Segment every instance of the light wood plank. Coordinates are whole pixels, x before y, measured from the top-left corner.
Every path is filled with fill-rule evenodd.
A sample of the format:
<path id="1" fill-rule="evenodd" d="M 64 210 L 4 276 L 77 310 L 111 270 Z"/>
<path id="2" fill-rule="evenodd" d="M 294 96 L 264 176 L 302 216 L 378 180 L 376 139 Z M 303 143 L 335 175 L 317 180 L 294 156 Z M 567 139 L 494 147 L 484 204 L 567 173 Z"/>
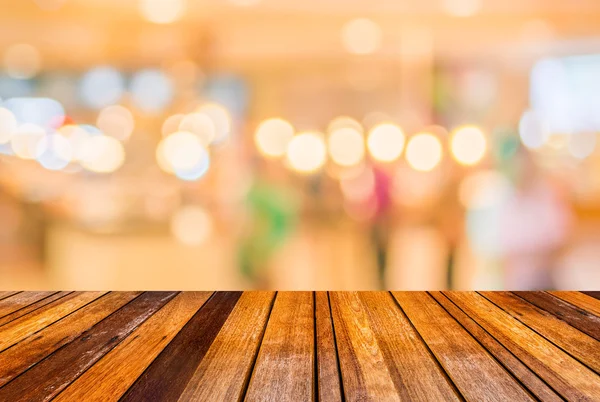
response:
<path id="1" fill-rule="evenodd" d="M 21 292 L 15 291 L 0 291 L 0 300 L 2 300 L 19 293 Z"/>
<path id="2" fill-rule="evenodd" d="M 571 291 L 551 291 L 550 294 L 567 302 L 579 308 L 587 311 L 592 313 L 600 318 L 600 300 L 594 298 L 581 292 Z"/>
<path id="3" fill-rule="evenodd" d="M 317 341 L 317 377 L 318 385 L 317 387 L 320 401 L 342 401 L 342 392 L 338 367 L 337 349 L 335 342 L 335 337 L 330 309 L 329 295 L 325 292 L 316 292 L 315 297 L 316 343 Z"/>
<path id="4" fill-rule="evenodd" d="M 480 295 L 473 292 L 443 292 L 449 298 L 536 373 L 556 390 L 563 397 L 570 400 L 591 401 L 600 399 L 600 381 L 598 376 L 592 371 L 551 343 Z"/>
<path id="5" fill-rule="evenodd" d="M 136 297 L 141 292 L 113 292 L 96 300 L 57 322 L 47 327 L 10 348 L 0 354 L 0 387 L 53 352 L 74 339 L 82 333 Z"/>
<path id="6" fill-rule="evenodd" d="M 117 401 L 188 321 L 208 299 L 212 292 L 185 292 L 178 295 L 142 324 L 121 343 L 107 354 L 56 397 L 53 401 L 72 401 L 76 400 L 95 401 Z"/>
<path id="7" fill-rule="evenodd" d="M 248 383 L 251 372 L 252 365 L 255 361 L 276 292 L 244 292 L 203 359 L 188 383 L 179 400 L 184 401 L 197 401 L 214 400 L 229 401 L 240 400 Z"/>
<path id="8" fill-rule="evenodd" d="M 463 396 L 468 400 L 507 401 L 530 401 L 534 400 L 504 368 L 441 307 L 434 299 L 424 292 L 392 292 L 394 296 L 406 314 Z"/>
<path id="9" fill-rule="evenodd" d="M 5 325 L 0 328 L 0 352 L 64 317 L 103 295 L 106 292 L 75 292 L 72 294 L 68 295 L 53 302 Z"/>
<path id="10" fill-rule="evenodd" d="M 246 399 L 250 401 L 307 401 L 315 399 L 314 370 L 315 366 L 314 353 L 314 316 L 313 295 L 309 292 L 279 292 L 277 296 L 273 307 L 247 391 Z"/>
<path id="11" fill-rule="evenodd" d="M 9 323 L 34 311 L 55 301 L 72 293 L 73 292 L 63 291 L 54 294 L 13 312 L 1 318 L 0 319 L 0 327 Z"/>
<path id="12" fill-rule="evenodd" d="M 57 292 L 21 292 L 11 297 L 0 300 L 0 318 L 4 317 L 14 312 L 30 305 Z"/>

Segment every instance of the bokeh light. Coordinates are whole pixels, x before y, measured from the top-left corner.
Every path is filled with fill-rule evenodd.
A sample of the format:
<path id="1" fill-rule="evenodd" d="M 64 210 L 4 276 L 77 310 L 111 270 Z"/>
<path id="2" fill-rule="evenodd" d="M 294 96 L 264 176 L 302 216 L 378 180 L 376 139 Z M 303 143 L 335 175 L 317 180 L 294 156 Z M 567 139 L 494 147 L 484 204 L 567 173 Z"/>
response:
<path id="1" fill-rule="evenodd" d="M 100 135 L 98 136 L 92 136 L 84 143 L 80 158 L 81 165 L 87 170 L 98 173 L 110 173 L 119 169 L 123 164 L 125 160 L 125 151 L 122 144 L 117 140 L 111 137 Z"/>
<path id="2" fill-rule="evenodd" d="M 65 112 L 64 108 L 58 101 L 47 98 L 34 98 L 25 97 L 21 98 L 13 98 L 9 99 L 3 103 L 3 107 L 10 110 L 20 124 L 29 123 L 34 124 L 46 129 L 54 129 L 63 124 L 65 117 Z"/>
<path id="3" fill-rule="evenodd" d="M 205 242 L 210 236 L 213 230 L 213 223 L 209 214 L 202 208 L 198 206 L 186 206 L 179 209 L 172 217 L 170 225 L 173 236 L 182 243 L 189 246 L 198 246 Z"/>
<path id="4" fill-rule="evenodd" d="M 462 180 L 459 189 L 459 200 L 464 207 L 468 209 L 480 209 L 489 208 L 505 200 L 508 196 L 511 190 L 511 185 L 509 180 L 504 175 L 499 172 L 491 170 L 486 170 L 473 173 Z"/>
<path id="5" fill-rule="evenodd" d="M 539 149 L 548 141 L 550 134 L 547 126 L 535 112 L 531 110 L 528 110 L 523 113 L 519 123 L 519 135 L 523 144 L 528 148 L 533 149 Z"/>
<path id="6" fill-rule="evenodd" d="M 298 172 L 307 174 L 315 172 L 321 168 L 325 164 L 327 157 L 327 153 L 325 143 L 321 134 L 316 132 L 303 132 L 293 137 L 288 146 L 286 155 L 289 166 L 294 170 Z"/>
<path id="7" fill-rule="evenodd" d="M 369 19 L 365 18 L 358 18 L 347 22 L 342 28 L 341 37 L 343 45 L 348 52 L 355 54 L 369 54 L 374 52 L 380 48 L 381 46 L 383 34 L 381 28 L 376 23 Z"/>
<path id="8" fill-rule="evenodd" d="M 11 137 L 11 148 L 15 155 L 23 159 L 35 159 L 38 149 L 38 144 L 46 136 L 45 130 L 41 127 L 32 123 L 26 123 L 19 126 L 16 133 Z"/>
<path id="9" fill-rule="evenodd" d="M 28 79 L 37 75 L 41 67 L 41 57 L 39 51 L 34 46 L 27 44 L 16 44 L 9 47 L 4 54 L 4 65 L 6 72 L 10 77 L 18 79 Z"/>
<path id="10" fill-rule="evenodd" d="M 355 119 L 351 117 L 347 116 L 340 116 L 333 119 L 329 124 L 327 128 L 327 133 L 331 133 L 336 130 L 342 128 L 352 128 L 361 133 L 364 131 L 362 125 Z"/>
<path id="11" fill-rule="evenodd" d="M 405 137 L 404 133 L 400 127 L 391 123 L 383 123 L 374 127 L 369 133 L 367 141 L 367 146 L 372 157 L 377 160 L 383 162 L 390 162 L 399 158 L 404 148 L 405 142 Z"/>
<path id="12" fill-rule="evenodd" d="M 207 146 L 212 143 L 216 136 L 216 127 L 214 122 L 207 114 L 196 112 L 187 115 L 182 119 L 179 125 L 179 130 L 191 133 L 197 136 L 204 146 Z"/>
<path id="13" fill-rule="evenodd" d="M 482 0 L 443 0 L 443 7 L 445 11 L 449 14 L 453 16 L 460 17 L 468 17 L 472 16 L 476 14 L 481 10 L 482 6 Z"/>
<path id="14" fill-rule="evenodd" d="M 255 144 L 259 152 L 266 157 L 275 158 L 279 158 L 285 154 L 289 143 L 294 136 L 295 130 L 291 123 L 281 118 L 270 118 L 260 123 L 256 130 L 254 138 Z"/>
<path id="15" fill-rule="evenodd" d="M 156 24 L 166 24 L 174 22 L 181 18 L 183 16 L 186 6 L 185 0 L 140 0 L 140 12 L 145 19 Z"/>
<path id="16" fill-rule="evenodd" d="M 161 168 L 170 173 L 177 171 L 184 171 L 192 169 L 200 162 L 205 150 L 205 146 L 197 135 L 187 131 L 179 131 L 161 140 L 157 149 L 157 160 Z"/>
<path id="17" fill-rule="evenodd" d="M 406 153 L 406 159 L 409 165 L 415 170 L 424 172 L 433 170 L 441 161 L 442 157 L 442 145 L 437 137 L 429 133 L 418 133 L 411 137 L 407 144 Z"/>
<path id="18" fill-rule="evenodd" d="M 164 122 L 161 128 L 161 132 L 164 138 L 165 137 L 179 130 L 181 122 L 186 115 L 182 113 L 178 114 L 175 114 L 168 117 Z"/>
<path id="19" fill-rule="evenodd" d="M 71 147 L 72 151 L 72 157 L 73 161 L 80 161 L 83 155 L 86 143 L 92 135 L 83 128 L 77 125 L 66 125 L 58 129 L 57 133 L 66 139 L 69 143 Z"/>
<path id="20" fill-rule="evenodd" d="M 147 69 L 139 72 L 134 75 L 131 82 L 131 93 L 134 104 L 141 110 L 148 113 L 153 113 L 158 112 L 165 108 L 172 100 L 173 96 L 173 86 L 170 80 L 162 71 L 153 69 Z"/>
<path id="21" fill-rule="evenodd" d="M 232 123 L 230 114 L 223 106 L 216 103 L 207 103 L 200 106 L 197 110 L 198 113 L 204 114 L 212 120 L 215 128 L 215 136 L 212 142 L 218 143 L 227 139 L 231 132 L 232 127 Z"/>
<path id="22" fill-rule="evenodd" d="M 60 170 L 66 167 L 71 161 L 73 157 L 73 151 L 70 143 L 64 136 L 57 134 L 52 134 L 45 137 L 38 143 L 36 153 L 36 160 L 45 168 L 51 170 Z"/>
<path id="23" fill-rule="evenodd" d="M 131 135 L 134 129 L 135 125 L 133 114 L 126 108 L 120 105 L 115 105 L 104 108 L 99 114 L 97 120 L 97 128 L 106 135 L 110 136 L 122 141 L 127 140 Z"/>
<path id="24" fill-rule="evenodd" d="M 198 161 L 195 165 L 190 168 L 175 168 L 174 171 L 175 176 L 182 180 L 189 181 L 195 181 L 203 177 L 208 171 L 210 167 L 210 155 L 207 149 L 203 148 L 200 151 Z"/>
<path id="25" fill-rule="evenodd" d="M 487 142 L 484 134 L 480 128 L 473 126 L 465 126 L 457 129 L 453 132 L 450 142 L 450 148 L 453 156 L 457 162 L 463 165 L 474 165 L 481 161 L 487 150 Z"/>
<path id="26" fill-rule="evenodd" d="M 568 150 L 570 155 L 578 159 L 584 159 L 588 157 L 594 153 L 596 146 L 597 138 L 597 134 L 589 132 L 585 133 L 574 134 L 570 135 L 568 145 Z"/>
<path id="27" fill-rule="evenodd" d="M 364 139 L 362 134 L 354 128 L 347 127 L 345 128 L 339 128 L 330 133 L 328 139 L 328 150 L 332 160 L 339 165 L 344 166 L 351 166 L 356 165 L 362 161 L 364 157 L 365 151 Z"/>
<path id="28" fill-rule="evenodd" d="M 9 110 L 0 106 L 0 144 L 4 144 L 8 143 L 16 132 L 18 128 L 18 123 L 13 113 Z"/>
<path id="29" fill-rule="evenodd" d="M 89 71 L 82 77 L 80 85 L 80 95 L 84 103 L 91 108 L 99 109 L 117 103 L 122 97 L 125 87 L 124 79 L 120 72 L 113 68 L 105 66 L 103 67 L 97 67 Z"/>

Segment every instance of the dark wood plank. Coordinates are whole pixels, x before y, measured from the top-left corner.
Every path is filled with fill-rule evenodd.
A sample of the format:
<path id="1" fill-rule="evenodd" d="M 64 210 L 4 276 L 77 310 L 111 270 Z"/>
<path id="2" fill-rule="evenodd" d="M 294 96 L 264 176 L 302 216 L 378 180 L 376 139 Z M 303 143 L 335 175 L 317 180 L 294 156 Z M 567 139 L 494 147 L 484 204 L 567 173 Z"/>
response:
<path id="1" fill-rule="evenodd" d="M 0 386 L 5 384 L 45 357 L 77 337 L 82 333 L 136 297 L 141 292 L 113 292 L 98 299 L 40 331 L 1 353 L 0 354 Z"/>
<path id="2" fill-rule="evenodd" d="M 587 295 L 581 292 L 571 291 L 551 291 L 550 294 L 567 302 L 579 308 L 587 311 L 599 317 L 600 317 L 600 300 Z"/>
<path id="3" fill-rule="evenodd" d="M 436 291 L 431 293 L 438 303 L 462 325 L 472 336 L 478 340 L 481 345 L 499 361 L 503 364 L 506 369 L 510 372 L 539 399 L 546 401 L 558 402 L 563 400 L 543 381 L 500 343 L 488 333 L 476 322 L 467 315 L 450 300 L 440 292 Z"/>
<path id="4" fill-rule="evenodd" d="M 103 295 L 106 292 L 74 292 L 28 314 L 5 325 L 0 328 L 0 352 L 26 338 L 36 332 L 42 329 L 84 306 Z"/>
<path id="5" fill-rule="evenodd" d="M 157 311 L 177 294 L 174 292 L 149 292 L 141 295 L 102 321 L 83 333 L 69 344 L 58 350 L 10 382 L 0 389 L 0 401 L 47 401 L 53 398 L 126 337 L 143 322 Z"/>
<path id="6" fill-rule="evenodd" d="M 188 383 L 179 401 L 232 401 L 241 400 L 249 381 L 252 367 L 258 353 L 259 348 L 273 304 L 275 292 L 244 292 Z"/>
<path id="7" fill-rule="evenodd" d="M 314 313 L 313 296 L 311 292 L 279 292 L 277 296 L 271 313 L 246 394 L 246 399 L 252 401 L 309 401 L 315 399 L 314 320 Z"/>
<path id="8" fill-rule="evenodd" d="M 508 372 L 473 338 L 430 296 L 424 292 L 392 292 L 394 296 L 407 316 L 420 334 L 460 392 L 467 400 L 508 401 L 530 401 L 534 400 Z"/>
<path id="9" fill-rule="evenodd" d="M 329 298 L 327 292 L 316 292 L 315 297 L 316 342 L 317 358 L 317 377 L 318 385 L 317 387 L 320 401 L 342 401 L 342 395 L 338 358 L 332 319 L 331 315 Z"/>
<path id="10" fill-rule="evenodd" d="M 569 400 L 591 401 L 600 399 L 600 380 L 596 374 L 553 344 L 480 295 L 473 292 L 444 292 L 452 301 L 477 322 L 563 397 Z"/>
<path id="11" fill-rule="evenodd" d="M 0 327 L 9 323 L 32 312 L 49 304 L 55 301 L 72 293 L 73 292 L 64 291 L 63 292 L 59 292 L 47 297 L 40 300 L 27 306 L 13 312 L 1 318 L 0 319 Z"/>
<path id="12" fill-rule="evenodd" d="M 57 292 L 21 292 L 9 298 L 4 299 L 0 301 L 0 318 L 10 314 L 20 309 L 28 306 Z"/>
<path id="13" fill-rule="evenodd" d="M 0 291 L 0 300 L 2 300 L 9 297 L 19 293 L 21 292 L 15 291 Z"/>
<path id="14" fill-rule="evenodd" d="M 190 320 L 138 379 L 123 397 L 121 401 L 146 401 L 150 400 L 169 401 L 176 401 L 179 397 L 204 356 L 240 297 L 242 292 L 216 292 L 208 301 Z"/>
<path id="15" fill-rule="evenodd" d="M 576 329 L 565 322 L 509 292 L 481 292 L 482 295 L 502 309 L 541 335 L 596 372 L 600 374 L 600 343 L 594 339 Z"/>
<path id="16" fill-rule="evenodd" d="M 209 298 L 212 292 L 185 292 L 178 295 L 142 324 L 122 342 L 114 348 L 57 396 L 53 401 L 96 401 L 100 402 L 117 401 L 127 390 L 156 357 Z"/>
<path id="17" fill-rule="evenodd" d="M 563 301 L 549 294 L 541 292 L 519 292 L 514 292 L 514 293 L 541 309 L 548 312 L 595 339 L 600 341 L 600 318 L 569 303 Z"/>

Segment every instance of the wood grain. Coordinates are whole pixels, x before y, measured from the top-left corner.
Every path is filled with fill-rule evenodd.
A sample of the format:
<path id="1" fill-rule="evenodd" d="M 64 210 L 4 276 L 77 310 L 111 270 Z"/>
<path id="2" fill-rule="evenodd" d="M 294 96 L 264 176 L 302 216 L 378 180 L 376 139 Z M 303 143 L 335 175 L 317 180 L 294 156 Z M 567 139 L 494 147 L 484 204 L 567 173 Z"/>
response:
<path id="1" fill-rule="evenodd" d="M 579 308 L 587 311 L 599 317 L 600 317 L 600 300 L 596 299 L 581 292 L 569 291 L 551 291 L 549 293 L 556 297 L 565 301 Z"/>
<path id="2" fill-rule="evenodd" d="M 53 401 L 72 401 L 76 400 L 95 401 L 118 401 L 131 385 L 206 301 L 210 296 L 212 292 L 186 292 L 178 295 L 142 324 L 127 338 L 107 354 L 56 397 Z"/>
<path id="3" fill-rule="evenodd" d="M 16 291 L 0 291 L 0 300 L 2 300 L 18 293 L 20 292 Z"/>
<path id="4" fill-rule="evenodd" d="M 337 355 L 337 350 L 328 294 L 325 292 L 316 292 L 315 297 L 316 343 L 317 357 L 317 366 L 318 396 L 320 401 L 342 401 L 342 392 L 340 379 L 339 366 Z"/>
<path id="5" fill-rule="evenodd" d="M 394 296 L 408 317 L 448 375 L 464 397 L 468 400 L 504 401 L 508 400 L 519 401 L 530 401 L 534 400 L 496 360 L 473 338 L 430 296 L 424 292 L 393 292 Z"/>
<path id="6" fill-rule="evenodd" d="M 314 352 L 314 314 L 313 295 L 309 292 L 281 292 L 277 295 L 263 339 L 245 398 L 250 401 L 307 401 L 315 399 L 314 371 L 315 367 Z"/>
<path id="7" fill-rule="evenodd" d="M 70 342 L 82 333 L 139 295 L 139 292 L 113 292 L 96 300 L 55 323 L 18 343 L 0 354 L 0 387 L 56 350 Z"/>
<path id="8" fill-rule="evenodd" d="M 336 335 L 342 379 L 346 399 L 352 401 L 400 400 L 401 396 L 396 389 L 390 371 L 387 366 L 373 329 L 370 324 L 368 315 L 356 292 L 331 292 L 330 297 L 334 324 Z"/>
<path id="9" fill-rule="evenodd" d="M 600 300 L 600 291 L 585 291 L 581 293 L 583 293 L 587 295 L 596 299 Z"/>
<path id="10" fill-rule="evenodd" d="M 450 299 L 498 340 L 533 371 L 550 385 L 563 397 L 569 400 L 592 401 L 600 398 L 600 382 L 597 375 L 592 371 L 551 343 L 480 295 L 473 292 L 443 292 Z"/>
<path id="11" fill-rule="evenodd" d="M 0 351 L 2 351 L 40 330 L 57 321 L 67 315 L 91 302 L 104 294 L 104 292 L 75 292 L 64 297 L 54 301 L 38 309 L 31 313 L 0 327 Z"/>
<path id="12" fill-rule="evenodd" d="M 508 292 L 481 292 L 482 295 L 502 309 L 550 341 L 564 350 L 597 373 L 600 373 L 600 343 L 594 339 L 579 331 L 565 322 L 541 309 Z"/>
<path id="13" fill-rule="evenodd" d="M 184 401 L 200 401 L 211 400 L 230 401 L 241 400 L 244 393 L 250 377 L 252 366 L 256 358 L 275 296 L 275 292 L 244 292 L 188 383 L 179 400 Z"/>
<path id="14" fill-rule="evenodd" d="M 0 327 L 19 318 L 53 302 L 72 293 L 73 292 L 59 292 L 54 294 L 13 312 L 1 318 L 0 319 Z"/>
<path id="15" fill-rule="evenodd" d="M 149 292 L 143 294 L 88 330 L 83 333 L 69 344 L 58 350 L 10 382 L 0 389 L 0 401 L 46 401 L 53 398 L 126 337 L 143 322 L 175 296 L 176 292 Z"/>
<path id="16" fill-rule="evenodd" d="M 549 294 L 541 292 L 514 292 L 515 294 L 541 309 L 544 310 L 557 317 L 586 334 L 599 341 L 600 341 L 600 318 L 571 304 L 556 298 Z"/>
<path id="17" fill-rule="evenodd" d="M 9 298 L 4 299 L 0 301 L 0 318 L 10 314 L 20 309 L 28 306 L 57 292 L 21 292 Z"/>
<path id="18" fill-rule="evenodd" d="M 490 353 L 510 372 L 539 399 L 546 401 L 558 402 L 563 400 L 543 381 L 499 342 L 487 332 L 482 327 L 459 308 L 450 300 L 440 292 L 429 292 L 443 308 L 450 314 Z"/>
<path id="19" fill-rule="evenodd" d="M 171 401 L 176 401 L 179 397 L 204 356 L 240 297 L 242 292 L 216 292 L 208 301 L 189 321 L 139 378 L 123 397 L 121 401 L 146 401 L 150 400 Z"/>

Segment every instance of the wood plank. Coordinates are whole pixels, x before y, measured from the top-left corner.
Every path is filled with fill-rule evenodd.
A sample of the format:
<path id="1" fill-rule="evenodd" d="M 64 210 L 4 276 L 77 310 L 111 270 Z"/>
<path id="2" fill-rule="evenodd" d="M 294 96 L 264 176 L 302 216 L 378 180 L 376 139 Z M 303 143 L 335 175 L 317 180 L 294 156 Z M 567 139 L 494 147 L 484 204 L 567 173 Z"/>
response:
<path id="1" fill-rule="evenodd" d="M 240 297 L 242 292 L 216 292 L 207 302 L 190 320 L 137 380 L 123 397 L 121 401 L 146 401 L 150 400 L 171 401 L 176 401 L 179 397 L 204 356 Z"/>
<path id="2" fill-rule="evenodd" d="M 136 297 L 141 292 L 113 292 L 96 300 L 55 323 L 18 343 L 0 354 L 0 386 L 5 384 L 56 350 L 70 342 L 82 333 Z"/>
<path id="3" fill-rule="evenodd" d="M 585 291 L 581 293 L 583 293 L 589 296 L 597 299 L 600 300 L 600 291 Z"/>
<path id="4" fill-rule="evenodd" d="M 311 292 L 279 292 L 276 297 L 254 368 L 245 398 L 251 401 L 307 401 L 315 399 L 314 322 L 314 311 L 313 296 Z"/>
<path id="5" fill-rule="evenodd" d="M 401 307 L 462 395 L 468 400 L 507 401 L 530 401 L 534 400 L 506 370 L 473 338 L 430 296 L 424 292 L 392 292 Z"/>
<path id="6" fill-rule="evenodd" d="M 106 292 L 74 292 L 28 314 L 5 325 L 0 328 L 0 351 L 4 350 L 71 313 L 75 311 L 103 295 Z"/>
<path id="7" fill-rule="evenodd" d="M 482 295 L 521 322 L 541 335 L 596 372 L 600 374 L 600 343 L 594 339 L 576 329 L 560 319 L 533 305 L 509 292 L 481 292 Z"/>
<path id="8" fill-rule="evenodd" d="M 243 293 L 233 310 L 188 383 L 179 400 L 184 401 L 196 401 L 215 400 L 226 401 L 241 400 L 249 381 L 252 367 L 258 353 L 259 348 L 273 304 L 275 292 L 257 292 L 253 291 Z"/>
<path id="9" fill-rule="evenodd" d="M 11 297 L 0 300 L 0 318 L 10 314 L 20 309 L 28 306 L 57 292 L 21 292 Z"/>
<path id="10" fill-rule="evenodd" d="M 551 343 L 480 295 L 473 292 L 444 292 L 444 294 L 506 347 L 563 397 L 570 400 L 591 401 L 600 399 L 600 382 L 598 376 L 592 371 Z"/>
<path id="11" fill-rule="evenodd" d="M 13 312 L 1 318 L 0 319 L 0 328 L 4 325 L 28 314 L 59 299 L 73 293 L 68 291 L 62 291 L 64 292 L 59 292 L 52 295 Z"/>
<path id="12" fill-rule="evenodd" d="M 547 293 L 549 293 L 556 297 L 561 299 L 579 308 L 587 311 L 599 317 L 600 317 L 600 300 L 594 298 L 581 292 L 569 291 L 551 291 Z"/>
<path id="13" fill-rule="evenodd" d="M 16 294 L 21 293 L 18 291 L 0 291 L 0 300 L 2 300 Z"/>
<path id="14" fill-rule="evenodd" d="M 95 401 L 117 401 L 188 321 L 209 298 L 212 292 L 185 292 L 178 295 L 142 324 L 129 336 L 59 394 L 53 401 L 72 401 L 76 400 Z"/>
<path id="15" fill-rule="evenodd" d="M 83 333 L 69 344 L 58 350 L 10 382 L 0 389 L 0 400 L 13 401 L 46 401 L 53 398 L 109 351 L 117 345 L 145 320 L 151 316 L 175 296 L 176 292 L 149 292 L 141 295 L 102 321 Z"/>
<path id="16" fill-rule="evenodd" d="M 588 312 L 561 300 L 546 293 L 540 292 L 523 292 L 519 291 L 514 293 L 541 309 L 546 311 L 557 317 L 586 334 L 599 341 L 600 341 L 600 318 Z"/>
<path id="17" fill-rule="evenodd" d="M 450 300 L 440 292 L 436 291 L 431 293 L 438 303 L 462 325 L 490 353 L 510 372 L 540 400 L 547 401 L 559 402 L 563 400 L 543 381 L 500 343 L 487 332 L 476 322 L 467 315 Z"/>
<path id="18" fill-rule="evenodd" d="M 325 292 L 316 292 L 315 297 L 315 312 L 316 328 L 317 374 L 319 401 L 341 401 L 343 393 L 341 386 L 337 350 L 328 294 Z"/>

